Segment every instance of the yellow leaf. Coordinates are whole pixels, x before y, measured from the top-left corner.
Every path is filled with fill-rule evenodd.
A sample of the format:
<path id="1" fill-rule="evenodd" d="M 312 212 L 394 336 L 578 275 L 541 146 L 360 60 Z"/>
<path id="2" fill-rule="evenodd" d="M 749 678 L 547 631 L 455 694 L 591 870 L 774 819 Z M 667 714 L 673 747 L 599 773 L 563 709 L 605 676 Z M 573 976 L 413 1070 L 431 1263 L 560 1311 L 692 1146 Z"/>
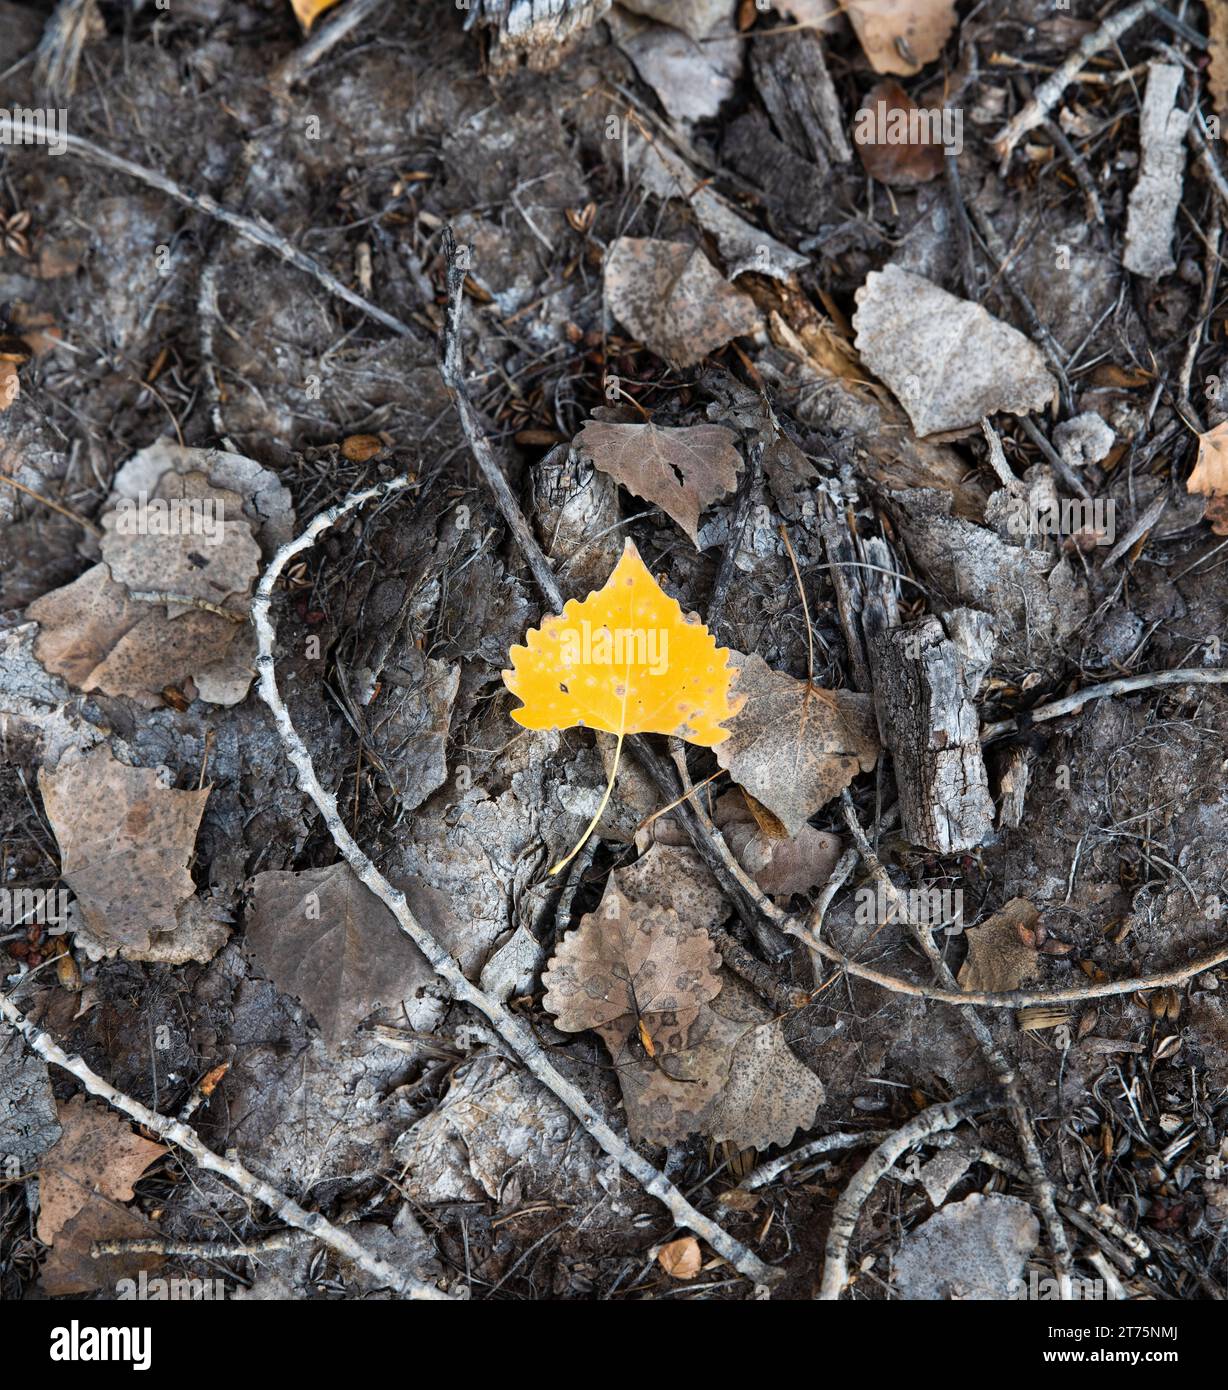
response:
<path id="1" fill-rule="evenodd" d="M 630 540 L 606 584 L 583 601 L 569 600 L 561 615 L 546 615 L 539 629 L 528 629 L 525 646 L 511 647 L 512 669 L 502 673 L 505 686 L 524 703 L 511 717 L 525 728 L 540 730 L 582 726 L 617 734 L 646 732 L 676 735 L 693 744 L 714 747 L 730 735 L 721 723 L 737 713 L 745 699 L 730 699 L 729 688 L 737 670 L 728 667 L 728 649 L 720 648 L 696 615 L 684 616 L 678 603 L 661 589 Z"/>
<path id="2" fill-rule="evenodd" d="M 338 3 L 338 0 L 291 0 L 292 7 L 301 25 L 305 31 L 309 31 L 317 17 Z"/>
<path id="3" fill-rule="evenodd" d="M 511 717 L 526 728 L 541 730 L 583 726 L 619 735 L 606 791 L 592 820 L 571 852 L 549 870 L 557 874 L 580 849 L 598 823 L 611 794 L 625 734 L 650 732 L 673 735 L 700 746 L 714 747 L 730 735 L 721 723 L 737 714 L 745 697 L 730 698 L 729 689 L 737 670 L 728 666 L 729 649 L 721 648 L 695 614 L 684 616 L 678 603 L 664 593 L 628 539 L 619 562 L 604 586 L 582 602 L 568 600 L 561 615 L 546 615 L 539 629 L 528 629 L 525 646 L 511 647 L 512 669 L 501 672 L 506 688 L 524 702 Z"/>

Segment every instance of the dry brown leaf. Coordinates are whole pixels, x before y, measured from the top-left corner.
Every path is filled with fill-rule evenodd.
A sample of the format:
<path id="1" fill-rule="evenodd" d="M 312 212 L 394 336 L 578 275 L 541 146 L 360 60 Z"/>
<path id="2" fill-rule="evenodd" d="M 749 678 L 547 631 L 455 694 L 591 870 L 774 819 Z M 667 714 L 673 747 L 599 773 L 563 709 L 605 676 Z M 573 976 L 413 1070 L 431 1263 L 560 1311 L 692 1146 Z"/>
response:
<path id="1" fill-rule="evenodd" d="M 701 1005 L 715 996 L 722 986 L 716 972 L 720 960 L 705 929 L 683 923 L 671 908 L 652 908 L 625 898 L 612 878 L 596 911 L 583 917 L 578 928 L 565 936 L 542 977 L 546 988 L 544 1005 L 564 1032 L 598 1029 L 614 1052 L 627 1038 L 642 1049 L 668 1053 L 678 1052 Z"/>
<path id="2" fill-rule="evenodd" d="M 867 58 L 876 72 L 913 76 L 925 65 L 938 57 L 956 22 L 955 0 L 840 0 Z"/>
<path id="3" fill-rule="evenodd" d="M 1037 976 L 1038 959 L 1035 947 L 1027 944 L 1022 933 L 1033 932 L 1039 917 L 1037 909 L 1025 899 L 1016 898 L 1007 902 L 1000 911 L 984 923 L 967 931 L 968 956 L 958 975 L 958 983 L 963 990 L 996 992 L 1016 990 Z"/>
<path id="4" fill-rule="evenodd" d="M 291 4 L 297 19 L 305 31 L 309 31 L 317 18 L 338 3 L 338 0 L 291 0 Z"/>
<path id="5" fill-rule="evenodd" d="M 634 495 L 660 506 L 687 534 L 697 546 L 698 517 L 705 508 L 734 489 L 742 460 L 735 445 L 736 435 L 723 426 L 707 424 L 678 428 L 658 426 L 652 423 L 617 423 L 591 419 L 574 439 L 573 448 Z"/>
<path id="6" fill-rule="evenodd" d="M 17 400 L 20 388 L 19 379 L 19 363 L 0 356 L 0 413 L 6 410 Z"/>
<path id="7" fill-rule="evenodd" d="M 697 248 L 686 244 L 653 239 L 619 238 L 609 250 L 605 267 L 605 290 L 611 312 L 652 351 L 679 367 L 692 366 L 736 336 L 756 331 L 761 321 L 752 301 L 728 283 Z"/>
<path id="8" fill-rule="evenodd" d="M 1221 0 L 1206 0 L 1205 8 L 1208 20 L 1209 36 L 1209 56 L 1208 85 L 1212 98 L 1215 111 L 1222 122 L 1228 124 L 1228 6 Z"/>
<path id="9" fill-rule="evenodd" d="M 123 1203 L 133 1199 L 135 1181 L 166 1149 L 135 1134 L 128 1124 L 104 1106 L 92 1103 L 79 1094 L 58 1107 L 62 1134 L 54 1146 L 44 1155 L 39 1168 L 39 1213 L 37 1231 L 39 1240 L 48 1245 L 54 1244 L 64 1227 L 84 1208 L 101 1198 Z"/>
<path id="10" fill-rule="evenodd" d="M 682 1280 L 692 1279 L 698 1275 L 702 1266 L 702 1256 L 698 1242 L 694 1236 L 685 1236 L 665 1244 L 658 1252 L 658 1262 L 665 1273 L 671 1277 Z"/>
<path id="11" fill-rule="evenodd" d="M 271 871 L 258 874 L 253 881 L 254 892 L 245 940 L 259 968 L 285 993 L 296 996 L 316 1020 L 330 1048 L 349 1039 L 360 1022 L 381 1005 L 397 1005 L 434 980 L 434 970 L 397 924 L 391 912 L 361 881 L 346 863 L 299 872 Z M 439 899 L 420 888 L 405 888 L 413 910 L 433 928 L 443 908 Z"/>
<path id="12" fill-rule="evenodd" d="M 1204 517 L 1210 525 L 1214 534 L 1222 536 L 1228 536 L 1228 494 L 1214 496 L 1209 499 L 1204 513 Z"/>
<path id="13" fill-rule="evenodd" d="M 195 886 L 187 868 L 210 787 L 185 792 L 164 786 L 154 771 L 126 766 L 115 759 L 106 744 L 100 744 L 78 759 L 62 762 L 52 773 L 40 768 L 38 781 L 46 813 L 61 850 L 61 879 L 71 888 L 86 928 L 104 947 L 148 948 L 154 931 L 172 931 L 176 924 L 176 907 L 194 894 Z"/>
<path id="14" fill-rule="evenodd" d="M 873 113 L 878 139 L 863 140 L 859 131 L 854 139 L 856 152 L 867 173 L 882 183 L 895 187 L 908 187 L 931 181 L 943 172 L 945 156 L 942 142 L 930 143 L 922 138 L 916 143 L 909 142 L 912 135 L 923 136 L 929 132 L 910 123 L 910 113 L 920 110 L 897 80 L 885 79 L 875 85 L 864 99 L 861 110 Z"/>
<path id="15" fill-rule="evenodd" d="M 62 1226 L 40 1269 L 39 1288 L 48 1297 L 84 1294 L 96 1290 L 106 1290 L 113 1298 L 120 1279 L 136 1279 L 142 1269 L 149 1273 L 164 1265 L 165 1257 L 155 1253 L 127 1251 L 95 1258 L 92 1253 L 93 1242 L 158 1238 L 159 1228 L 139 1211 L 96 1194 Z"/>
<path id="16" fill-rule="evenodd" d="M 629 1128 L 634 1138 L 653 1143 L 676 1143 L 697 1132 L 750 1149 L 788 1143 L 796 1131 L 811 1126 L 824 1093 L 820 1080 L 792 1054 L 785 1040 L 781 1024 L 736 977 L 724 972 L 720 996 L 700 1008 L 683 1047 L 658 1057 L 661 1067 L 646 1058 L 630 1036 L 617 1051 L 602 1031 L 618 1071 Z"/>
<path id="17" fill-rule="evenodd" d="M 879 747 L 872 699 L 867 696 L 845 691 L 826 691 L 768 667 L 758 655 L 743 656 L 731 650 L 731 658 L 740 669 L 732 690 L 746 697 L 746 704 L 728 725 L 730 737 L 716 748 L 718 763 L 782 822 L 791 836 L 796 836 L 816 811 L 841 792 L 858 773 L 870 770 L 878 759 Z"/>
<path id="18" fill-rule="evenodd" d="M 160 480 L 150 499 L 214 508 L 214 535 L 135 533 L 122 529 L 136 512 L 122 505 L 104 516 L 100 552 L 113 580 L 133 591 L 161 590 L 223 606 L 232 595 L 246 595 L 259 571 L 260 551 L 242 511 L 242 499 L 233 492 L 213 487 L 203 473 L 180 474 L 169 470 Z M 171 609 L 171 617 L 189 611 L 184 604 Z"/>
<path id="19" fill-rule="evenodd" d="M 1197 463 L 1187 483 L 1187 493 L 1211 496 L 1228 495 L 1228 420 L 1199 435 L 1199 447 Z"/>

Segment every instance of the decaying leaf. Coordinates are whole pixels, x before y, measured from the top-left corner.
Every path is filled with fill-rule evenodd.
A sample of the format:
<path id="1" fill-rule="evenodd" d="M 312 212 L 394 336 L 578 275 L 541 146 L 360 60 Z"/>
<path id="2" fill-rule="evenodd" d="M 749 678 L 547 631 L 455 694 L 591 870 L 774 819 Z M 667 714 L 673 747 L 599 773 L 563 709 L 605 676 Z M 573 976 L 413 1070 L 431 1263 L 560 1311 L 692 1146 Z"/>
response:
<path id="1" fill-rule="evenodd" d="M 151 709 L 163 704 L 165 687 L 184 688 L 207 695 L 219 702 L 235 703 L 244 697 L 254 670 L 250 639 L 243 621 L 248 609 L 248 595 L 259 568 L 260 553 L 239 494 L 214 486 L 205 474 L 170 467 L 141 501 L 121 496 L 103 518 L 102 560 L 67 586 L 40 597 L 27 610 L 41 627 L 34 652 L 45 667 L 83 690 L 130 696 Z M 136 596 L 162 594 L 203 602 L 234 614 L 234 619 L 187 604 Z"/>
<path id="2" fill-rule="evenodd" d="M 661 507 L 697 545 L 698 517 L 708 505 L 729 493 L 735 486 L 742 462 L 732 431 L 720 425 L 706 424 L 677 428 L 658 426 L 652 423 L 617 423 L 590 419 L 577 436 L 572 447 L 633 494 Z"/>
<path id="3" fill-rule="evenodd" d="M 719 959 L 706 930 L 683 922 L 673 909 L 648 907 L 625 898 L 611 879 L 597 911 L 583 917 L 579 926 L 564 937 L 542 978 L 546 987 L 544 1005 L 564 1032 L 599 1029 L 614 1052 L 629 1038 L 650 1053 L 676 1053 L 685 1043 L 686 1035 L 702 1004 L 715 997 L 722 985 L 716 974 Z"/>
<path id="4" fill-rule="evenodd" d="M 54 1244 L 61 1231 L 80 1211 L 100 1198 L 124 1203 L 133 1199 L 135 1181 L 166 1149 L 137 1135 L 128 1123 L 106 1108 L 78 1094 L 58 1107 L 62 1136 L 43 1158 L 39 1168 L 40 1200 L 37 1232 L 39 1240 L 48 1245 Z"/>
<path id="5" fill-rule="evenodd" d="M 702 1265 L 702 1256 L 698 1242 L 693 1236 L 683 1236 L 662 1246 L 658 1253 L 658 1262 L 665 1273 L 673 1278 L 683 1280 L 695 1278 L 700 1272 Z"/>
<path id="6" fill-rule="evenodd" d="M 1037 976 L 1038 958 L 1035 945 L 1025 940 L 1025 934 L 1034 929 L 1039 917 L 1037 909 L 1025 899 L 1015 898 L 1006 903 L 1000 911 L 984 923 L 967 930 L 968 956 L 958 975 L 958 983 L 963 990 L 996 992 L 1016 990 Z"/>
<path id="7" fill-rule="evenodd" d="M 736 781 L 779 818 L 791 835 L 797 835 L 816 811 L 841 792 L 858 773 L 870 770 L 878 759 L 879 747 L 871 697 L 846 691 L 826 691 L 772 669 L 757 655 L 732 654 L 739 666 L 734 693 L 745 697 L 745 704 L 729 726 L 729 738 L 718 747 L 717 759 Z"/>
<path id="8" fill-rule="evenodd" d="M 317 18 L 338 3 L 338 0 L 290 0 L 297 19 L 305 31 L 309 31 Z"/>
<path id="9" fill-rule="evenodd" d="M 79 758 L 62 761 L 52 773 L 40 768 L 38 779 L 44 808 L 61 850 L 61 878 L 71 888 L 87 929 L 105 948 L 123 947 L 148 948 L 153 932 L 172 930 L 176 924 L 176 908 L 196 891 L 188 866 L 210 787 L 185 792 L 165 786 L 154 771 L 126 766 L 115 759 L 106 744 L 100 744 Z"/>
<path id="10" fill-rule="evenodd" d="M 634 65 L 640 76 L 653 89 L 672 119 L 681 123 L 713 117 L 734 92 L 742 64 L 742 46 L 734 34 L 724 38 L 715 35 L 700 43 L 677 27 L 653 22 L 615 7 L 606 18 L 616 42 Z"/>
<path id="11" fill-rule="evenodd" d="M 609 307 L 630 333 L 641 339 L 651 351 L 680 367 L 692 366 L 735 337 L 756 331 L 761 321 L 752 300 L 731 286 L 697 248 L 683 243 L 623 237 L 613 243 L 605 262 L 605 288 Z"/>
<path id="12" fill-rule="evenodd" d="M 982 418 L 1003 411 L 1020 415 L 1046 408 L 1058 390 L 1039 350 L 1020 332 L 990 315 L 982 306 L 948 293 L 925 278 L 890 264 L 882 271 L 871 272 L 857 293 L 856 344 L 865 365 L 891 389 L 904 408 L 918 436 L 975 426 Z"/>
<path id="13" fill-rule="evenodd" d="M 781 1019 L 774 1018 L 738 978 L 723 971 L 721 994 L 700 1008 L 683 1045 L 650 1060 L 630 1035 L 619 1050 L 606 1038 L 618 1072 L 629 1127 L 634 1138 L 653 1143 L 676 1143 L 698 1132 L 748 1149 L 788 1143 L 799 1128 L 809 1128 L 824 1094 L 822 1083 L 788 1048 Z"/>
<path id="14" fill-rule="evenodd" d="M 342 863 L 301 872 L 271 871 L 258 874 L 253 881 L 254 892 L 245 940 L 260 969 L 284 992 L 298 997 L 315 1019 L 330 1047 L 347 1041 L 361 1021 L 379 1007 L 398 1004 L 434 980 L 434 971 L 398 925 L 389 909 L 360 881 L 348 864 Z M 421 888 L 406 891 L 416 915 L 429 924 L 444 910 L 440 899 Z"/>
<path id="15" fill-rule="evenodd" d="M 1204 517 L 1216 535 L 1228 536 L 1228 421 L 1224 421 L 1199 436 L 1199 451 L 1196 465 L 1187 483 L 1187 493 L 1205 495 L 1207 500 Z"/>
<path id="16" fill-rule="evenodd" d="M 928 127 L 919 124 L 914 114 L 921 110 L 896 79 L 884 79 L 875 85 L 864 99 L 860 112 L 870 112 L 875 139 L 856 139 L 855 148 L 862 165 L 870 176 L 889 186 L 908 187 L 931 181 L 943 172 L 945 155 L 941 140 L 930 142 Z"/>
<path id="17" fill-rule="evenodd" d="M 847 15 L 866 56 L 876 72 L 913 76 L 924 66 L 938 57 L 956 22 L 955 0 L 842 0 L 841 7 Z"/>
<path id="18" fill-rule="evenodd" d="M 893 1261 L 892 1275 L 901 1297 L 910 1300 L 1003 1300 L 1009 1297 L 1039 1239 L 1039 1224 L 1029 1205 L 1018 1197 L 976 1194 L 947 1205 L 904 1237 Z"/>
<path id="19" fill-rule="evenodd" d="M 604 586 L 581 602 L 568 600 L 561 615 L 546 615 L 539 629 L 528 629 L 525 646 L 511 647 L 512 669 L 501 672 L 507 689 L 524 702 L 511 716 L 524 727 L 541 730 L 582 726 L 613 733 L 653 732 L 676 735 L 701 746 L 715 746 L 730 736 L 721 723 L 735 715 L 742 702 L 730 698 L 729 689 L 736 672 L 728 667 L 728 649 L 718 649 L 712 636 L 695 615 L 684 617 L 677 601 L 664 594 L 629 539 L 617 566 Z"/>

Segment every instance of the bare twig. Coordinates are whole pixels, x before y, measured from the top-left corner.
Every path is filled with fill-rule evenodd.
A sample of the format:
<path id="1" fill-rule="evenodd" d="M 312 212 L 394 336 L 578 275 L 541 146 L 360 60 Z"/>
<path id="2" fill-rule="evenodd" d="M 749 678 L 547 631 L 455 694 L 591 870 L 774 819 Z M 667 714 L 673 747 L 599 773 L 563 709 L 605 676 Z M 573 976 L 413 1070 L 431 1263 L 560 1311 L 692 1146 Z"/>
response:
<path id="1" fill-rule="evenodd" d="M 332 294 L 399 335 L 413 338 L 419 336 L 410 326 L 352 291 L 321 265 L 289 242 L 266 221 L 245 216 L 222 205 L 208 195 L 191 192 L 164 175 L 113 153 L 80 136 L 64 133 L 68 151 L 101 166 L 127 175 L 167 195 L 190 209 L 210 216 L 231 227 L 247 240 L 272 251 L 293 266 L 313 278 Z"/>
<path id="2" fill-rule="evenodd" d="M 948 1102 L 929 1107 L 882 1141 L 844 1189 L 833 1212 L 826 1245 L 823 1275 L 818 1298 L 823 1301 L 837 1301 L 848 1283 L 848 1248 L 862 1207 L 877 1183 L 912 1146 L 938 1133 L 953 1129 L 965 1119 L 1003 1104 L 1004 1100 L 994 1089 L 985 1088 Z"/>
<path id="3" fill-rule="evenodd" d="M 995 137 L 993 147 L 1001 163 L 1001 171 L 1004 176 L 1013 150 L 1021 138 L 1044 121 L 1065 90 L 1078 76 L 1082 69 L 1091 58 L 1118 43 L 1125 33 L 1158 5 L 1160 0 L 1137 0 L 1095 30 L 1087 34 L 1076 48 L 1055 71 L 1038 86 L 1032 97 Z"/>
<path id="4" fill-rule="evenodd" d="M 1143 673 L 1075 691 L 1071 694 L 1027 712 L 1025 716 L 1013 717 L 982 728 L 980 738 L 983 743 L 1016 732 L 1021 718 L 1028 724 L 1043 722 L 1081 711 L 1085 704 L 1091 701 L 1158 687 L 1192 684 L 1228 684 L 1228 668 L 1185 668 L 1165 672 Z"/>
<path id="5" fill-rule="evenodd" d="M 46 1061 L 64 1069 L 81 1081 L 87 1091 L 125 1114 L 152 1133 L 184 1150 L 200 1167 L 220 1174 L 252 1200 L 261 1202 L 289 1226 L 302 1230 L 367 1272 L 380 1283 L 411 1299 L 450 1300 L 450 1295 L 407 1274 L 368 1252 L 359 1242 L 318 1213 L 309 1211 L 253 1173 L 234 1158 L 220 1156 L 205 1146 L 194 1131 L 184 1124 L 156 1112 L 119 1090 L 90 1069 L 79 1056 L 66 1054 L 46 1032 L 23 1015 L 7 996 L 0 996 L 0 1012 L 22 1035 L 30 1047 Z"/>
<path id="6" fill-rule="evenodd" d="M 1056 1206 L 1054 1186 L 1046 1170 L 1019 1076 L 996 1043 L 988 1026 L 972 1008 L 961 1011 L 960 1021 L 981 1050 L 986 1062 L 1006 1094 L 1009 1113 L 1022 1150 L 1027 1171 L 1048 1236 L 1062 1299 L 1069 1300 L 1071 1289 L 1072 1255 Z M 915 922 L 907 912 L 902 897 L 874 852 L 860 824 L 848 790 L 843 793 L 845 818 L 863 860 L 884 891 L 899 919 L 908 926 L 913 937 L 929 961 L 937 979 L 950 990 L 958 987 L 954 976 L 924 923 Z"/>
<path id="7" fill-rule="evenodd" d="M 343 518 L 375 498 L 383 498 L 412 485 L 403 475 L 352 495 L 315 517 L 304 532 L 278 550 L 262 577 L 252 604 L 258 644 L 259 692 L 273 714 L 281 740 L 301 786 L 318 808 L 338 850 L 363 883 L 386 904 L 403 932 L 414 942 L 459 1002 L 469 1004 L 485 1016 L 531 1074 L 570 1111 L 596 1143 L 669 1210 L 676 1222 L 703 1239 L 734 1268 L 760 1286 L 769 1287 L 780 1275 L 688 1202 L 682 1193 L 616 1133 L 579 1090 L 556 1071 L 545 1050 L 527 1026 L 467 978 L 451 955 L 414 916 L 403 892 L 393 887 L 356 843 L 340 817 L 335 796 L 320 784 L 312 758 L 291 720 L 277 686 L 273 654 L 274 632 L 268 615 L 273 590 L 287 563 Z"/>

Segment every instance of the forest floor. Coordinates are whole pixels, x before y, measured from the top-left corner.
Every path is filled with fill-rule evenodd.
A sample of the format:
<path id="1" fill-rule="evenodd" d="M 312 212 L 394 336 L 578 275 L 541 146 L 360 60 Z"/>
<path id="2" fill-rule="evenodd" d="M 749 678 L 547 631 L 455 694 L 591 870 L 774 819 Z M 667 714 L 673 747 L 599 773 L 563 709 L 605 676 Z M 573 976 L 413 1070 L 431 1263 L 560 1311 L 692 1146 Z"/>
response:
<path id="1" fill-rule="evenodd" d="M 0 1296 L 112 1298 L 132 1278 L 222 1280 L 227 1298 L 376 1298 L 425 1289 L 495 1300 L 705 1298 L 1004 1298 L 1062 1271 L 1129 1299 L 1223 1298 L 1228 1261 L 1228 415 L 1221 223 L 1228 210 L 1228 52 L 1201 5 L 887 4 L 886 30 L 811 4 L 587 2 L 568 44 L 496 34 L 506 5 L 342 0 L 304 36 L 284 0 L 179 0 L 169 9 L 92 0 L 0 5 L 0 106 L 67 112 L 65 145 L 0 143 L 0 931 L 10 1023 L 0 1033 Z M 602 587 L 617 565 L 655 623 L 636 659 L 581 654 L 592 697 L 540 666 L 542 618 Z M 275 684 L 324 794 L 314 800 L 256 678 L 261 574 L 318 515 L 364 488 L 373 494 L 278 564 L 268 615 Z M 247 1176 L 217 1172 L 138 1108 L 181 1120 Z M 644 710 L 670 637 L 679 714 L 654 724 Z M 924 112 L 946 105 L 945 148 L 926 138 Z M 285 1198 L 331 1223 L 317 1240 Z M 645 1190 L 649 1164 L 671 1184 L 669 1202 Z M 108 1108 L 91 1076 L 138 1104 Z"/>

